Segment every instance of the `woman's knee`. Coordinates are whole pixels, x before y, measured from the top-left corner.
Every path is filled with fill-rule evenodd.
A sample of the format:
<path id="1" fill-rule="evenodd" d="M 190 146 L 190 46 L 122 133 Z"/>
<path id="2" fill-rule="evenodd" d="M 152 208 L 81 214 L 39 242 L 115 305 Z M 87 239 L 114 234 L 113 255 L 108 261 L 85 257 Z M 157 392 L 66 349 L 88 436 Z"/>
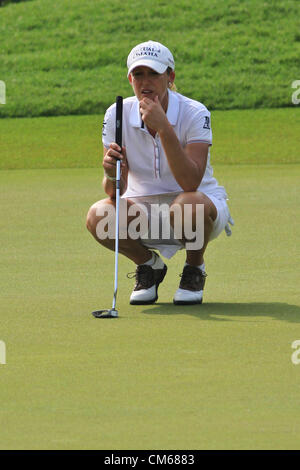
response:
<path id="1" fill-rule="evenodd" d="M 95 209 L 93 204 L 89 209 L 87 214 L 86 221 L 86 227 L 90 232 L 92 231 L 95 215 Z"/>
<path id="2" fill-rule="evenodd" d="M 202 192 L 197 191 L 195 192 L 184 192 L 179 194 L 172 203 L 170 209 L 174 210 L 180 208 L 183 213 L 184 213 L 185 206 L 188 210 L 189 215 L 191 209 L 193 217 L 197 214 L 197 205 L 203 205 L 203 210 L 204 220 L 209 220 L 214 221 L 217 215 L 217 211 L 212 201 Z"/>
<path id="3" fill-rule="evenodd" d="M 96 232 L 96 227 L 99 222 L 106 215 L 111 211 L 114 205 L 113 201 L 110 199 L 105 199 L 97 202 L 92 205 L 89 210 L 87 214 L 86 221 L 86 226 L 88 230 L 92 233 Z"/>

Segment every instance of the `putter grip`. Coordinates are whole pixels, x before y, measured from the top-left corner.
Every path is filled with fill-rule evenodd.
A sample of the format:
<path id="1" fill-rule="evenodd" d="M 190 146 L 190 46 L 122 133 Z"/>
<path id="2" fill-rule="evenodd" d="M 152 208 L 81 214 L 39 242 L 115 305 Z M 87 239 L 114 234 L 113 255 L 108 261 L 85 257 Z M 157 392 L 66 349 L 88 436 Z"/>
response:
<path id="1" fill-rule="evenodd" d="M 116 131 L 115 140 L 118 145 L 122 148 L 122 124 L 123 104 L 123 100 L 122 96 L 117 96 L 116 99 Z"/>

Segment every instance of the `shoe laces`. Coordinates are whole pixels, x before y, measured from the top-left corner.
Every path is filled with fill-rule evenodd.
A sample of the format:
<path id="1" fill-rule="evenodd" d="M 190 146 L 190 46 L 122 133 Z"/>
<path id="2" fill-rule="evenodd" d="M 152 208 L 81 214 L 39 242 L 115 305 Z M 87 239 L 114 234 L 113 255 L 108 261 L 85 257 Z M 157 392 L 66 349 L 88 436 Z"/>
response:
<path id="1" fill-rule="evenodd" d="M 130 279 L 135 278 L 137 276 L 136 272 L 130 272 L 128 273 L 127 273 L 126 277 Z"/>
<path id="2" fill-rule="evenodd" d="M 188 281 L 193 279 L 195 274 L 199 274 L 201 276 L 199 277 L 206 278 L 207 276 L 207 274 L 205 272 L 198 268 L 197 267 L 189 266 L 188 269 L 184 269 L 182 273 L 180 274 L 179 275 L 180 278 L 184 277 Z M 194 270 L 197 269 L 197 272 Z M 190 269 L 191 268 L 193 269 Z"/>
<path id="3" fill-rule="evenodd" d="M 135 272 L 131 272 L 127 274 L 127 278 L 131 279 L 134 278 L 136 279 L 136 286 L 138 286 L 142 288 L 148 288 L 152 286 L 153 284 L 153 271 L 151 267 L 146 265 L 138 265 Z"/>
<path id="4" fill-rule="evenodd" d="M 178 276 L 181 277 L 180 287 L 184 289 L 185 288 L 194 290 L 197 285 L 199 290 L 199 286 L 204 286 L 205 279 L 207 276 L 207 274 L 198 268 L 193 266 L 185 266 L 183 272 Z"/>

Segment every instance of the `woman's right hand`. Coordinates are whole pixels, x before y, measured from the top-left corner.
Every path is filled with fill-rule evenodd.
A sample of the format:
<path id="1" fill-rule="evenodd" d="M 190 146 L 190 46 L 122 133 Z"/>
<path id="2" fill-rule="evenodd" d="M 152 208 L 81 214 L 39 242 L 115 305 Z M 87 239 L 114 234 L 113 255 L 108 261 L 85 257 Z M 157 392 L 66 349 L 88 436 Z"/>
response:
<path id="1" fill-rule="evenodd" d="M 106 175 L 112 178 L 116 178 L 116 163 L 118 159 L 121 161 L 121 170 L 123 169 L 127 169 L 126 148 L 122 146 L 122 150 L 116 143 L 111 143 L 109 147 L 109 149 L 105 149 L 106 151 L 103 160 L 103 167 Z"/>

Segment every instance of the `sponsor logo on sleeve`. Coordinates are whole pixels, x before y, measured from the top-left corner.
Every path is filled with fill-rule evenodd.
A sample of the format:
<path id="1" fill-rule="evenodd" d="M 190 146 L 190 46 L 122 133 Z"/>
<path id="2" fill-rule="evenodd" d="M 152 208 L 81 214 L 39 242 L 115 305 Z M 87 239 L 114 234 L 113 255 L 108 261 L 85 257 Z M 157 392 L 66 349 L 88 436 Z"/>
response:
<path id="1" fill-rule="evenodd" d="M 205 118 L 205 121 L 203 127 L 205 129 L 210 129 L 210 120 L 209 116 L 205 116 L 204 120 Z"/>

